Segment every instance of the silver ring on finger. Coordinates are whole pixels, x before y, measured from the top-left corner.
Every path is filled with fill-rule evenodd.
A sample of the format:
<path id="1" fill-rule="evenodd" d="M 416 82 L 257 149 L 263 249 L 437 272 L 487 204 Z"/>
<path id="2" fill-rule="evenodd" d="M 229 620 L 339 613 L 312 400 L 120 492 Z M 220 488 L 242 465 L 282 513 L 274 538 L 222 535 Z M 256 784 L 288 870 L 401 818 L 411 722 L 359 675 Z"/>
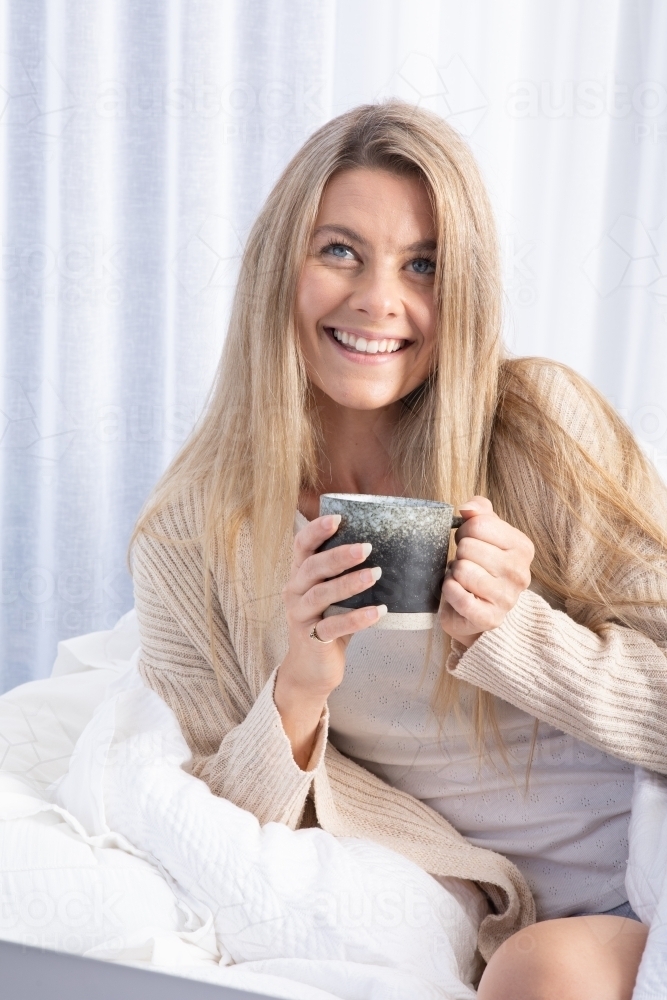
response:
<path id="1" fill-rule="evenodd" d="M 310 638 L 314 639 L 323 644 L 328 644 L 334 641 L 334 639 L 330 640 L 322 640 L 317 633 L 316 628 L 317 623 L 316 623 L 309 634 Z"/>

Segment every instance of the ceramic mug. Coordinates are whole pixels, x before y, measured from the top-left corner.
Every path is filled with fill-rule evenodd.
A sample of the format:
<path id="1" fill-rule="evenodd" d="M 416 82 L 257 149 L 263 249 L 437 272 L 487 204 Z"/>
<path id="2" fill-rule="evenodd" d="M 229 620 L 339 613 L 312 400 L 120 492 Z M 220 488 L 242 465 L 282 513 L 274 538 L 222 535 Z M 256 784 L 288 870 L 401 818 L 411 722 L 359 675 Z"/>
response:
<path id="1" fill-rule="evenodd" d="M 439 605 L 441 589 L 446 567 L 451 530 L 460 526 L 464 519 L 454 516 L 454 507 L 447 503 L 403 497 L 331 493 L 320 496 L 320 515 L 339 514 L 342 519 L 336 533 L 320 547 L 319 552 L 344 544 L 367 542 L 372 543 L 372 551 L 367 560 L 345 572 L 350 572 L 368 566 L 381 566 L 383 575 L 371 587 L 328 608 L 324 616 L 372 605 L 387 604 L 388 613 L 373 627 L 401 629 L 423 629 L 432 628 Z"/>

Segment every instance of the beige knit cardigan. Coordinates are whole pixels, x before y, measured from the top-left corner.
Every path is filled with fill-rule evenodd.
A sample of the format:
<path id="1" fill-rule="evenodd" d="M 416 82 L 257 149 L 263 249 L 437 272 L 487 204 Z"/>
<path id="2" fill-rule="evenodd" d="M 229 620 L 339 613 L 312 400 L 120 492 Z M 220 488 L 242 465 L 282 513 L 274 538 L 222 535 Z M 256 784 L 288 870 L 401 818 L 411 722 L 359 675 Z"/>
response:
<path id="1" fill-rule="evenodd" d="M 252 812 L 264 824 L 275 820 L 294 829 L 312 822 L 313 805 L 319 826 L 336 836 L 365 837 L 397 851 L 432 874 L 474 880 L 485 890 L 495 908 L 481 923 L 478 948 L 486 960 L 506 937 L 535 919 L 534 902 L 523 878 L 512 862 L 493 852 L 472 846 L 439 814 L 408 794 L 393 788 L 340 753 L 328 741 L 328 710 L 323 713 L 307 771 L 296 765 L 272 695 L 277 669 L 287 650 L 287 625 L 280 601 L 263 628 L 254 589 L 249 530 L 242 530 L 234 573 L 217 551 L 212 574 L 213 618 L 218 677 L 212 666 L 209 632 L 205 614 L 201 544 L 196 540 L 203 530 L 204 489 L 195 483 L 152 518 L 148 532 L 140 533 L 133 550 L 133 573 L 141 646 L 140 670 L 145 682 L 173 709 L 193 754 L 193 772 L 208 783 L 213 792 Z M 662 593 L 663 606 L 637 609 L 635 628 L 612 624 L 600 636 L 574 621 L 549 594 L 526 590 L 499 628 L 486 632 L 467 650 L 455 643 L 447 667 L 460 679 L 477 686 L 605 752 L 667 774 L 667 588 L 663 579 L 633 575 L 627 581 L 627 591 L 637 595 Z M 560 420 L 570 432 L 590 445 L 590 416 L 567 380 L 555 369 L 550 398 L 559 400 Z M 525 476 L 526 503 L 540 505 L 542 525 L 549 496 L 535 496 L 534 477 Z M 291 539 L 286 539 L 284 574 L 288 574 Z M 522 467 L 518 464 L 510 473 L 521 481 Z"/>

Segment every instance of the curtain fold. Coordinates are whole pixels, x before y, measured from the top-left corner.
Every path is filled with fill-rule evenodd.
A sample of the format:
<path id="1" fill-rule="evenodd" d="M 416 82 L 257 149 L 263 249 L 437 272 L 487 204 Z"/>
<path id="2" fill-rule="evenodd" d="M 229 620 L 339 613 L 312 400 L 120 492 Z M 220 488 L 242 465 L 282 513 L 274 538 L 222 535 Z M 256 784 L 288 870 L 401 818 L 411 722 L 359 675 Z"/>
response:
<path id="1" fill-rule="evenodd" d="M 272 183 L 304 139 L 329 117 L 357 104 L 393 95 L 431 107 L 465 133 L 482 165 L 496 209 L 505 262 L 507 346 L 517 354 L 543 354 L 568 363 L 594 382 L 624 415 L 663 474 L 667 475 L 667 7 L 661 0 L 565 0 L 539 5 L 517 0 L 239 0 L 3 0 L 1 17 L 0 142 L 2 253 L 0 360 L 0 689 L 49 674 L 58 639 L 110 627 L 132 604 L 132 584 L 125 562 L 127 541 L 141 505 L 199 414 L 221 348 L 243 241 Z"/>

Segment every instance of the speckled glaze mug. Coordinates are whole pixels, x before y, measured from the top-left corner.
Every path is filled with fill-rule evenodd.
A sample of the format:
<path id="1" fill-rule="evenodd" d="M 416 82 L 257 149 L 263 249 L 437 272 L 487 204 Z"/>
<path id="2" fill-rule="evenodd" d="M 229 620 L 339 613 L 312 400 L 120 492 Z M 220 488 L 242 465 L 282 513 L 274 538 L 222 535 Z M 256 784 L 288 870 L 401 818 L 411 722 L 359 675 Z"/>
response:
<path id="1" fill-rule="evenodd" d="M 373 550 L 367 560 L 347 572 L 370 566 L 380 566 L 383 574 L 373 586 L 328 608 L 324 616 L 336 614 L 370 605 L 387 604 L 388 613 L 373 627 L 387 629 L 427 629 L 433 626 L 440 600 L 440 594 L 446 566 L 451 530 L 460 526 L 464 519 L 454 516 L 454 507 L 447 503 L 403 497 L 331 493 L 320 496 L 320 515 L 339 514 L 342 520 L 336 533 L 320 547 L 320 552 L 343 544 L 370 542 Z"/>

